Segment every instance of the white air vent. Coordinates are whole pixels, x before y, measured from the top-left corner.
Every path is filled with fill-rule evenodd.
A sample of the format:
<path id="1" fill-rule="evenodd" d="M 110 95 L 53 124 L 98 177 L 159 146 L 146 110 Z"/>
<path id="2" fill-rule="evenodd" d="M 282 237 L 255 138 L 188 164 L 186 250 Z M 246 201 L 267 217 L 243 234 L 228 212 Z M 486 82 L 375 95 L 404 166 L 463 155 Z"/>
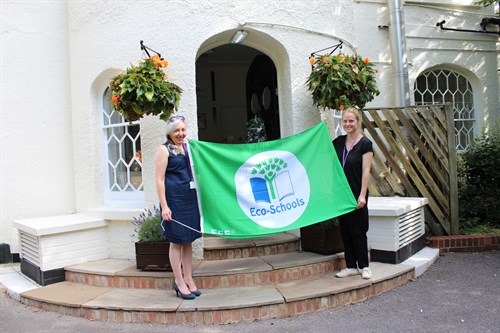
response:
<path id="1" fill-rule="evenodd" d="M 41 262 L 40 258 L 41 256 L 40 252 L 39 237 L 34 236 L 24 232 L 25 231 L 20 231 L 21 255 L 23 259 L 27 260 L 36 266 L 40 267 Z"/>
<path id="2" fill-rule="evenodd" d="M 416 209 L 399 216 L 399 249 L 409 244 L 420 237 L 423 233 L 422 226 L 424 225 L 423 220 L 423 209 Z"/>

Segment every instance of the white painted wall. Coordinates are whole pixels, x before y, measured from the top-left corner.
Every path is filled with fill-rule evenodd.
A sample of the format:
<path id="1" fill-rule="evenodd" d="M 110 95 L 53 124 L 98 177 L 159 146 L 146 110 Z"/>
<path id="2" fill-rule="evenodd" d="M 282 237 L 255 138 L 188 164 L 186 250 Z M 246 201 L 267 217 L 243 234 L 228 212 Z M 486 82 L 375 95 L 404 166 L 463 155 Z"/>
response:
<path id="1" fill-rule="evenodd" d="M 485 15 L 492 8 L 468 7 L 457 9 L 456 13 L 443 17 L 442 11 L 433 6 L 423 6 L 418 3 L 412 2 L 405 6 L 405 19 L 408 23 L 406 28 L 408 53 L 410 87 L 412 88 L 419 74 L 429 68 L 435 67 L 446 68 L 461 74 L 470 81 L 474 93 L 475 109 L 477 122 L 474 129 L 477 136 L 485 124 L 494 124 L 495 119 L 500 119 L 499 79 L 498 75 L 491 75 L 498 71 L 500 57 L 498 39 L 498 34 L 486 34 L 451 31 L 444 31 L 434 25 L 442 20 L 446 20 L 445 27 L 475 30 L 481 30 L 479 24 Z"/>
<path id="2" fill-rule="evenodd" d="M 343 53 L 358 52 L 376 63 L 381 94 L 368 107 L 392 106 L 393 101 L 388 31 L 377 27 L 389 22 L 385 1 L 316 0 L 312 1 L 247 1 L 219 0 L 126 1 L 57 1 L 2 1 L 2 198 L 1 241 L 13 245 L 13 252 L 17 252 L 17 236 L 11 222 L 15 219 L 77 212 L 113 216 L 111 207 L 105 207 L 103 191 L 102 135 L 100 125 L 100 98 L 111 77 L 142 58 L 139 40 L 159 52 L 171 63 L 166 71 L 170 79 L 184 89 L 180 107 L 195 138 L 197 134 L 195 61 L 197 57 L 210 48 L 228 43 L 235 30 L 243 28 L 250 32 L 244 44 L 267 54 L 275 62 L 278 78 L 282 137 L 302 131 L 320 121 L 319 111 L 314 107 L 305 83 L 310 71 L 309 53 L 338 43 L 338 38 L 344 39 Z M 479 16 L 491 10 L 469 5 L 474 1 L 451 2 L 445 1 L 405 1 L 405 20 L 407 24 L 410 90 L 418 73 L 432 66 L 446 64 L 464 73 L 477 88 L 478 109 L 481 113 L 478 126 L 498 116 L 498 48 L 495 37 L 473 34 L 439 32 L 434 24 L 441 19 L 449 20 L 451 26 L 476 27 Z M 141 119 L 144 186 L 144 202 L 121 208 L 120 217 L 109 226 L 110 256 L 123 256 L 118 248 L 132 244 L 128 236 L 132 228 L 126 221 L 144 206 L 150 207 L 157 202 L 154 180 L 153 157 L 157 147 L 164 141 L 164 124 L 156 118 Z M 442 3 L 445 7 L 436 7 L 434 3 Z M 195 252 L 201 249 L 197 243 Z"/>
<path id="3" fill-rule="evenodd" d="M 19 253 L 17 229 L 11 226 L 15 219 L 71 213 L 75 212 L 75 190 L 73 176 L 72 130 L 69 82 L 69 61 L 67 7 L 64 1 L 2 1 L 1 6 L 1 160 L 1 223 L 0 242 L 11 244 L 11 252 Z"/>

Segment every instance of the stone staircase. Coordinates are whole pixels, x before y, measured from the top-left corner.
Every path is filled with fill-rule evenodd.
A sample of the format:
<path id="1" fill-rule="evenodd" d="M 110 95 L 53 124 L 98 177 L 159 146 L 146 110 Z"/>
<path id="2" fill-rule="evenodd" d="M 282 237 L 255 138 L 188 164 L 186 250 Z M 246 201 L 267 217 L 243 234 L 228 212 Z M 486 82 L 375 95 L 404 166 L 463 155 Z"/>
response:
<path id="1" fill-rule="evenodd" d="M 335 272 L 344 267 L 343 254 L 323 255 L 299 250 L 300 238 L 294 235 L 286 233 L 265 238 L 234 240 L 206 237 L 204 241 L 204 261 L 194 263 L 194 277 L 203 294 L 194 300 L 183 300 L 177 297 L 172 289 L 173 276 L 171 272 L 140 271 L 135 268 L 135 261 L 108 259 L 65 267 L 66 281 L 34 289 L 21 293 L 21 302 L 27 305 L 68 315 L 111 322 L 134 322 L 168 324 L 226 324 L 291 316 L 357 302 L 392 289 L 407 282 L 415 277 L 415 267 L 399 264 L 370 263 L 374 278 L 366 281 L 357 276 L 340 279 L 335 277 Z"/>

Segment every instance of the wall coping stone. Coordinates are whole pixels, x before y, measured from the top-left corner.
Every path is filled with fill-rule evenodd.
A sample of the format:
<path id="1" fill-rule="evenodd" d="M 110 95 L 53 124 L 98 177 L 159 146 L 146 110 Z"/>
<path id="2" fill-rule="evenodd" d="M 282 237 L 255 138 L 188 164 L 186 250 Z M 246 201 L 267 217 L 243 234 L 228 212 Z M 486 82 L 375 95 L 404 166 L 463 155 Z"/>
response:
<path id="1" fill-rule="evenodd" d="M 13 224 L 14 227 L 29 234 L 36 236 L 41 236 L 89 229 L 101 227 L 106 227 L 107 225 L 106 221 L 100 218 L 93 217 L 83 214 L 78 213 L 74 214 L 69 214 L 54 216 L 41 217 L 15 220 Z"/>
<path id="2" fill-rule="evenodd" d="M 496 251 L 500 250 L 500 235 L 490 234 L 473 234 L 469 235 L 461 235 L 439 236 L 432 236 L 426 237 L 426 242 L 428 246 L 440 249 L 440 252 L 473 252 Z"/>

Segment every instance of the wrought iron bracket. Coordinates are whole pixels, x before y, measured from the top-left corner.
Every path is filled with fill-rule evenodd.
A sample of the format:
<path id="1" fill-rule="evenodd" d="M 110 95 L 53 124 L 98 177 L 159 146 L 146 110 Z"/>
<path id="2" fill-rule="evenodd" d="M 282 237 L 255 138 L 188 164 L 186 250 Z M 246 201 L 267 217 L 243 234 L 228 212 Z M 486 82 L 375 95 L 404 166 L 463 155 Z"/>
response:
<path id="1" fill-rule="evenodd" d="M 338 44 L 332 46 L 316 51 L 312 52 L 310 56 L 313 57 L 319 52 L 324 51 L 330 49 L 332 49 L 329 54 L 330 55 L 335 51 L 338 49 L 341 50 L 342 48 L 343 42 L 341 39 Z M 314 66 L 310 66 L 312 67 L 313 70 L 314 68 Z"/>
<path id="2" fill-rule="evenodd" d="M 160 58 L 162 61 L 163 59 L 160 53 L 150 48 L 143 44 L 143 43 L 142 39 L 140 42 L 141 50 L 145 51 L 145 52 L 149 58 L 151 57 L 150 52 L 149 54 L 148 50 L 153 52 L 157 54 Z"/>
<path id="3" fill-rule="evenodd" d="M 444 27 L 444 24 L 447 22 L 444 20 L 435 24 L 439 27 L 443 30 L 454 31 L 463 32 L 484 33 L 496 34 L 500 36 L 500 31 L 486 31 L 486 26 L 491 23 L 496 24 L 500 24 L 500 20 L 496 19 L 498 22 L 494 21 L 492 21 L 489 19 L 483 19 L 481 23 L 481 28 L 482 26 L 483 30 L 471 30 L 467 29 L 449 28 Z"/>

